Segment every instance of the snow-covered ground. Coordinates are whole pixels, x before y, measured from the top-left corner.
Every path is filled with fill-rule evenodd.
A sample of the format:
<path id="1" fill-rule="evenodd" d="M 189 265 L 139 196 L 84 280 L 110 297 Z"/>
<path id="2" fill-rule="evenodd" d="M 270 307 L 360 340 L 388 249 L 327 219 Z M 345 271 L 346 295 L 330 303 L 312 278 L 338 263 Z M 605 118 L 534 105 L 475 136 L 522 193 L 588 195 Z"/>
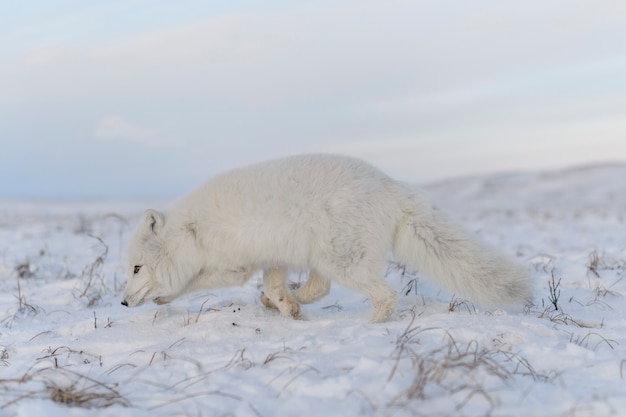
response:
<path id="1" fill-rule="evenodd" d="M 131 310 L 120 305 L 125 276 L 123 257 L 125 243 L 141 212 L 149 206 L 163 207 L 165 202 L 100 202 L 0 201 L 0 416 L 24 416 L 302 416 L 593 416 L 626 415 L 626 165 L 581 168 L 549 173 L 516 174 L 454 180 L 426 186 L 426 192 L 458 221 L 527 266 L 535 280 L 535 303 L 522 311 L 489 311 L 438 289 L 430 280 L 390 266 L 388 279 L 400 294 L 396 315 L 386 324 L 367 324 L 371 309 L 361 294 L 335 287 L 323 301 L 304 307 L 307 320 L 293 321 L 261 307 L 259 276 L 244 286 L 191 295 L 166 306 L 147 305 Z"/>

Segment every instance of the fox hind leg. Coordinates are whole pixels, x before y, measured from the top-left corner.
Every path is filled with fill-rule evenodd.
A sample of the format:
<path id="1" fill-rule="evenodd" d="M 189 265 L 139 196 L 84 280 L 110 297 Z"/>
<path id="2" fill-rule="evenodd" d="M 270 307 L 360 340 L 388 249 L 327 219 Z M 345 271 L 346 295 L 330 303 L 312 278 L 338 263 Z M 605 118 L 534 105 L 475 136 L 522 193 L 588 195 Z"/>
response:
<path id="1" fill-rule="evenodd" d="M 386 266 L 386 262 L 384 257 L 375 257 L 366 259 L 361 264 L 348 268 L 343 268 L 333 264 L 321 265 L 321 277 L 333 277 L 336 282 L 346 287 L 365 295 L 370 300 L 373 310 L 373 314 L 370 320 L 373 323 L 382 323 L 388 321 L 392 315 L 396 307 L 397 295 L 391 286 L 385 281 L 383 272 Z"/>
<path id="2" fill-rule="evenodd" d="M 370 300 L 373 310 L 373 314 L 370 320 L 371 323 L 382 323 L 388 321 L 395 310 L 397 298 L 397 294 L 385 280 L 382 275 L 378 275 L 375 271 L 379 268 L 360 268 L 348 277 L 341 279 L 340 283 L 347 287 L 363 294 Z"/>
<path id="3" fill-rule="evenodd" d="M 373 314 L 371 320 L 372 323 L 382 323 L 388 321 L 395 309 L 397 298 L 396 292 L 382 279 L 378 279 L 364 288 L 356 289 L 365 294 L 371 301 L 373 309 Z"/>

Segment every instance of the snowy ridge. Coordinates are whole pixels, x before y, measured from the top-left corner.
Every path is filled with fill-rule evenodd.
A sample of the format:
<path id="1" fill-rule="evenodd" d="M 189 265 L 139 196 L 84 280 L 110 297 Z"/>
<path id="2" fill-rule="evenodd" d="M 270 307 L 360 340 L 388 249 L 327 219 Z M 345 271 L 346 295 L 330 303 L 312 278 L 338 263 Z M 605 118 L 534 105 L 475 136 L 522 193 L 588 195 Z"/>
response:
<path id="1" fill-rule="evenodd" d="M 488 311 L 444 292 L 427 279 L 390 265 L 389 281 L 399 293 L 398 307 L 391 322 L 380 325 L 366 324 L 370 309 L 361 295 L 335 286 L 324 300 L 304 307 L 306 321 L 287 320 L 261 307 L 258 276 L 244 286 L 184 297 L 167 306 L 145 305 L 132 311 L 119 305 L 125 277 L 122 260 L 125 242 L 140 213 L 155 202 L 46 202 L 0 201 L 0 415 L 5 416 L 234 416 L 459 416 L 505 415 L 510 416 L 622 416 L 626 402 L 626 165 L 606 165 L 542 173 L 526 173 L 459 179 L 424 186 L 434 201 L 470 230 L 526 265 L 535 279 L 535 301 L 523 311 Z"/>
<path id="2" fill-rule="evenodd" d="M 462 202 L 477 207 L 481 202 L 483 208 L 494 207 L 500 208 L 556 209 L 560 210 L 569 209 L 573 211 L 582 209 L 611 207 L 624 209 L 626 201 L 626 164 L 606 164 L 575 167 L 563 170 L 537 173 L 515 173 L 469 178 L 464 178 L 430 184 L 425 187 L 438 197 L 447 202 Z"/>

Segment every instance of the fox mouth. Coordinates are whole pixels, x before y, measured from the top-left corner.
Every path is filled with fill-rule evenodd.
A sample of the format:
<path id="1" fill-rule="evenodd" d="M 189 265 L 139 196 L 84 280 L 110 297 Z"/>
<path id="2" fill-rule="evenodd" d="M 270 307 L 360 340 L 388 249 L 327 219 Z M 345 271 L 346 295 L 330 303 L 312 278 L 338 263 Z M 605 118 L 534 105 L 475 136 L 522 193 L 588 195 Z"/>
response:
<path id="1" fill-rule="evenodd" d="M 137 302 L 131 302 L 129 303 L 125 298 L 120 304 L 126 307 L 136 307 L 140 306 L 145 303 L 145 300 L 141 300 Z"/>
<path id="2" fill-rule="evenodd" d="M 148 298 L 149 293 L 150 289 L 145 286 L 137 292 L 132 295 L 125 295 L 123 300 L 121 304 L 127 307 L 136 307 L 140 306 L 145 303 Z"/>

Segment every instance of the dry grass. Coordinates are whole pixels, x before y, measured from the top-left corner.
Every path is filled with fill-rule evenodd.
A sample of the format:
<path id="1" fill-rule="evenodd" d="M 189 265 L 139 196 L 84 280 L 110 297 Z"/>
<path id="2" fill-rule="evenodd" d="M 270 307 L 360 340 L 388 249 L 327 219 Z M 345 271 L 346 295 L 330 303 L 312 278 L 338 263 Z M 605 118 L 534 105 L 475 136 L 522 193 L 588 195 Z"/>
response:
<path id="1" fill-rule="evenodd" d="M 557 324 L 561 324 L 569 326 L 572 325 L 583 328 L 587 328 L 591 326 L 579 320 L 575 320 L 572 316 L 562 311 L 556 311 L 552 306 L 544 308 L 543 310 L 534 310 L 530 309 L 529 312 L 534 314 L 537 317 L 541 319 L 546 319 L 553 323 Z"/>
<path id="2" fill-rule="evenodd" d="M 448 307 L 448 312 L 452 313 L 453 312 L 466 311 L 470 314 L 476 314 L 477 312 L 475 306 L 470 302 L 466 300 L 453 296 L 450 301 Z"/>
<path id="3" fill-rule="evenodd" d="M 115 405 L 122 405 L 127 407 L 131 405 L 120 393 L 116 388 L 116 385 L 105 384 L 87 376 L 64 370 L 75 377 L 70 383 L 66 383 L 61 385 L 53 381 L 47 382 L 46 387 L 52 401 L 71 407 L 90 408 L 106 408 Z"/>
<path id="4" fill-rule="evenodd" d="M 562 280 L 560 277 L 557 281 L 553 270 L 551 274 L 551 279 L 548 283 L 549 290 L 549 294 L 548 299 L 554 308 L 555 311 L 559 311 L 559 304 L 558 304 L 561 293 L 560 286 Z"/>
<path id="5" fill-rule="evenodd" d="M 452 414 L 462 414 L 465 407 L 477 402 L 488 405 L 484 414 L 488 415 L 500 404 L 493 392 L 504 386 L 515 384 L 514 375 L 529 377 L 535 380 L 546 380 L 551 377 L 538 374 L 527 360 L 513 352 L 482 348 L 477 340 L 466 343 L 457 342 L 447 330 L 439 328 L 422 328 L 414 325 L 415 316 L 397 340 L 394 355 L 394 365 L 388 377 L 388 382 L 401 377 L 406 377 L 409 371 L 410 384 L 389 401 L 387 406 L 392 409 L 408 410 L 420 416 L 419 404 L 439 397 L 454 402 Z M 432 332 L 437 332 L 443 335 L 444 343 L 433 349 L 422 349 L 421 338 Z"/>
<path id="6" fill-rule="evenodd" d="M 18 377 L 0 379 L 0 387 L 3 393 L 0 410 L 27 399 L 48 399 L 52 401 L 69 407 L 90 408 L 105 408 L 115 405 L 130 406 L 130 402 L 118 391 L 116 383 L 108 383 L 102 382 L 86 374 L 71 369 L 72 367 L 82 365 L 95 365 L 98 369 L 102 367 L 102 356 L 92 354 L 65 346 L 54 348 L 48 348 L 43 351 L 43 355 L 36 358 L 34 363 L 25 373 Z"/>
<path id="7" fill-rule="evenodd" d="M 27 301 L 25 293 L 23 292 L 21 283 L 23 279 L 29 279 L 35 277 L 29 260 L 18 264 L 15 267 L 17 287 L 17 293 L 15 297 L 17 301 L 17 308 L 15 312 L 0 320 L 0 323 L 9 328 L 11 328 L 17 318 L 25 316 L 34 316 L 43 311 L 40 307 Z"/>
<path id="8" fill-rule="evenodd" d="M 87 307 L 91 307 L 97 304 L 102 298 L 102 293 L 108 293 L 109 291 L 102 272 L 105 261 L 109 252 L 109 248 L 103 240 L 103 239 L 95 235 L 87 234 L 92 238 L 96 239 L 103 248 L 102 252 L 88 265 L 83 270 L 81 275 L 82 281 L 83 279 L 82 289 L 79 289 L 77 298 L 87 298 L 88 302 Z"/>
<path id="9" fill-rule="evenodd" d="M 600 272 L 607 270 L 611 271 L 618 270 L 626 270 L 626 261 L 622 260 L 613 259 L 608 257 L 604 254 L 600 253 L 596 249 L 590 253 L 588 263 L 585 265 L 590 273 L 599 279 L 601 275 Z"/>
<path id="10" fill-rule="evenodd" d="M 582 347 L 596 351 L 601 346 L 606 346 L 613 350 L 618 343 L 616 340 L 608 339 L 596 332 L 589 332 L 583 336 L 576 336 L 572 333 L 570 337 L 570 342 L 578 345 Z"/>
<path id="11" fill-rule="evenodd" d="M 131 406 L 130 402 L 124 398 L 117 388 L 117 384 L 107 384 L 96 380 L 86 375 L 61 367 L 54 366 L 36 370 L 31 369 L 19 378 L 9 379 L 0 379 L 0 385 L 3 389 L 3 401 L 0 405 L 0 410 L 26 399 L 43 399 L 47 398 L 55 402 L 69 407 L 92 408 L 106 408 L 114 405 Z"/>

